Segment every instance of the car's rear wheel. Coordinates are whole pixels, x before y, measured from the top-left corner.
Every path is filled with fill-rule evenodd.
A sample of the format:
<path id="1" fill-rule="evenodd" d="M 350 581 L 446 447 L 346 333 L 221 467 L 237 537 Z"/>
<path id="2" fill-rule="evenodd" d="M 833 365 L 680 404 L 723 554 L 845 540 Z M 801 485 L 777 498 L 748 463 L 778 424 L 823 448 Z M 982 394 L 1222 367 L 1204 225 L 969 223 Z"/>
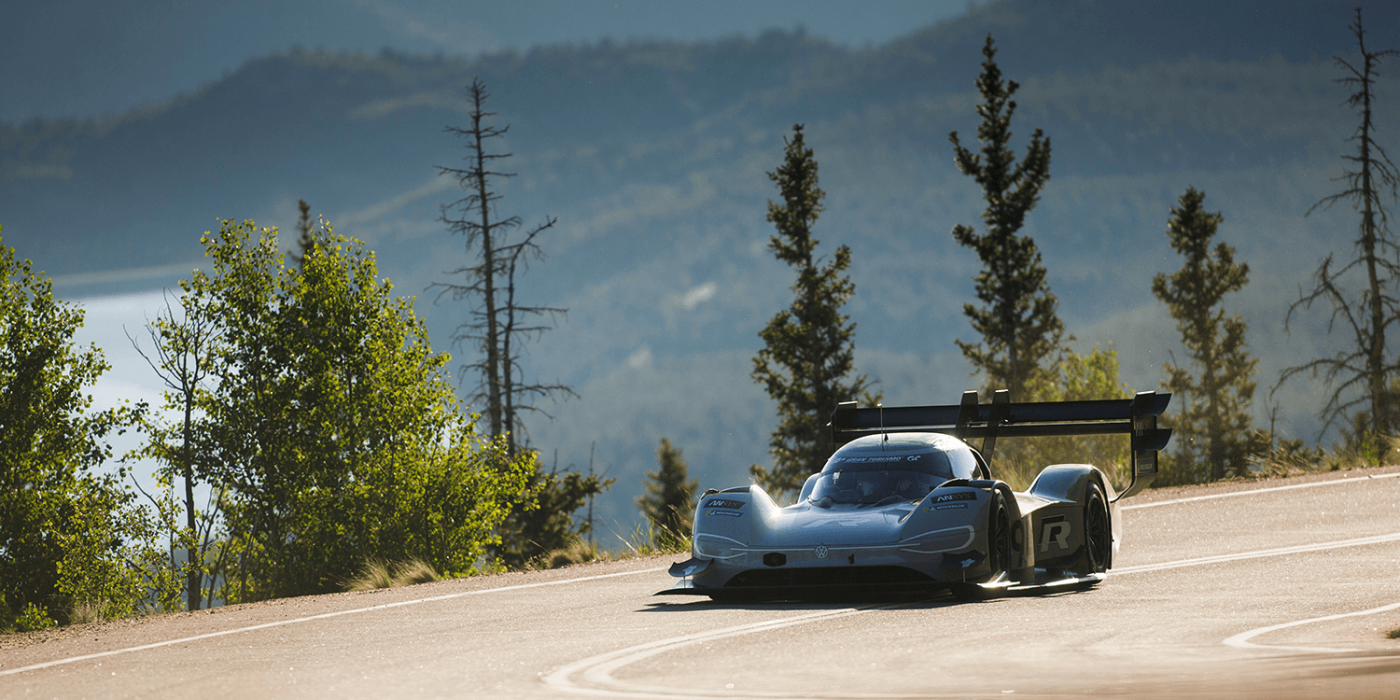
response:
<path id="1" fill-rule="evenodd" d="M 1111 564 L 1112 550 L 1112 530 L 1106 499 L 1102 490 L 1097 483 L 1090 483 L 1086 492 L 1084 521 L 1085 559 L 1086 574 L 1102 573 L 1107 571 Z"/>

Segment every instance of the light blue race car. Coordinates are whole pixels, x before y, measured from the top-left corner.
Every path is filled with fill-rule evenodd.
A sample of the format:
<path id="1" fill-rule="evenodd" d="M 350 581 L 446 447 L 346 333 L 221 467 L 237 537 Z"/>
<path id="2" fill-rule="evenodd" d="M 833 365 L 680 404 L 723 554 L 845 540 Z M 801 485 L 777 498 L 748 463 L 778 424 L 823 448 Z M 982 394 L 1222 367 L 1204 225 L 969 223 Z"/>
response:
<path id="1" fill-rule="evenodd" d="M 947 589 L 962 597 L 978 598 L 1016 587 L 1096 584 L 1105 579 L 1122 535 L 1117 502 L 1149 485 L 1156 472 L 1156 456 L 1172 433 L 1155 425 L 1170 401 L 1170 393 L 1143 392 L 1124 400 L 1029 403 L 1011 404 L 1005 391 L 997 391 L 991 404 L 978 404 L 977 392 L 966 392 L 960 405 L 861 409 L 853 403 L 842 403 L 831 416 L 833 443 L 839 446 L 820 473 L 809 476 L 795 504 L 782 508 L 758 485 L 706 491 L 696 506 L 691 560 L 673 565 L 669 572 L 682 581 L 657 595 L 705 595 L 719 601 L 865 596 L 874 593 L 923 593 Z M 1122 434 L 1131 435 L 1132 483 L 1119 495 L 1099 468 L 1083 463 L 1044 467 L 1027 491 L 1019 494 L 993 476 L 987 460 L 998 437 Z M 983 437 L 980 452 L 963 441 Z"/>

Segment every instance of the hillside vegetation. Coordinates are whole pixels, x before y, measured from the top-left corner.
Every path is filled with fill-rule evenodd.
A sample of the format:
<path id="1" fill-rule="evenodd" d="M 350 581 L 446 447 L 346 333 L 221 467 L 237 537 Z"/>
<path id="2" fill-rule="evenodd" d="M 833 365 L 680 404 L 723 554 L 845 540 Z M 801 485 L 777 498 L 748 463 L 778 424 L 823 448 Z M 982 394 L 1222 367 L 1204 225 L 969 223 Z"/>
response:
<path id="1" fill-rule="evenodd" d="M 530 221 L 558 218 L 521 281 L 527 301 L 569 309 L 567 317 L 522 359 L 524 372 L 571 386 L 579 395 L 529 419 L 530 442 L 563 469 L 594 462 L 618 484 L 597 501 L 600 538 L 635 531 L 635 502 L 661 436 L 682 448 L 701 489 L 749 483 L 749 465 L 766 464 L 776 408 L 749 376 L 765 321 L 791 301 L 789 272 L 766 251 L 772 171 L 796 122 L 820 163 L 825 208 L 816 233 L 830 249 L 849 245 L 856 371 L 875 381 L 886 405 L 948 403 L 979 383 L 954 341 L 976 341 L 962 308 L 973 296 L 978 259 L 949 235 L 954 224 L 979 221 L 982 192 L 955 168 L 948 132 L 975 133 L 980 47 L 994 34 L 1001 71 L 1021 85 L 1011 147 L 1021 151 L 1036 127 L 1053 141 L 1049 180 L 1022 233 L 1034 237 L 1075 351 L 1115 350 L 1125 391 L 1159 388 L 1165 361 L 1185 359 L 1175 321 L 1152 293 L 1152 277 L 1181 266 L 1164 231 L 1181 194 L 1194 187 L 1223 218 L 1217 234 L 1250 269 L 1250 283 L 1229 297 L 1230 312 L 1245 319 L 1260 386 L 1251 421 L 1306 458 L 1319 437 L 1324 385 L 1306 378 L 1267 396 L 1281 370 L 1336 351 L 1325 311 L 1283 318 L 1325 256 L 1353 248 L 1356 214 L 1343 205 L 1303 216 L 1314 203 L 1334 192 L 1355 123 L 1332 56 L 1355 57 L 1351 10 L 1323 0 L 1287 0 L 1263 10 L 1243 3 L 996 0 L 882 46 L 851 50 L 793 30 L 700 43 L 602 42 L 465 58 L 293 51 L 257 59 L 199 90 L 124 114 L 91 119 L 0 125 L 0 219 L 8 246 L 53 278 L 57 297 L 72 300 L 172 287 L 205 261 L 200 236 L 224 219 L 293 228 L 299 198 L 375 253 L 379 272 L 410 296 L 437 352 L 453 351 L 452 370 L 472 357 L 447 342 L 468 311 L 425 290 L 467 262 L 464 246 L 439 220 L 440 207 L 461 195 L 436 166 L 458 167 L 467 153 L 443 127 L 464 122 L 467 87 L 477 77 L 489 86 L 516 176 L 500 186 L 510 210 Z M 1376 79 L 1377 141 L 1400 149 L 1400 75 L 1391 68 Z M 1364 3 L 1367 26 L 1380 48 L 1400 33 L 1400 9 L 1389 3 Z M 147 367 L 116 369 L 134 378 Z"/>

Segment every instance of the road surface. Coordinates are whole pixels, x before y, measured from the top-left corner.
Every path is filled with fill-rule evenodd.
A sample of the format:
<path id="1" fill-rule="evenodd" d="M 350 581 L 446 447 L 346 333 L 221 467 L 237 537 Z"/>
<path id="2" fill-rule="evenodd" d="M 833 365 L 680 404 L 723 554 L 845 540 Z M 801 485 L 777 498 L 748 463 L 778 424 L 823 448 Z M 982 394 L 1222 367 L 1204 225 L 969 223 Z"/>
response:
<path id="1" fill-rule="evenodd" d="M 1150 491 L 1124 504 L 1125 541 L 1107 582 L 1091 590 L 963 603 L 944 598 L 892 605 L 794 604 L 718 605 L 702 599 L 651 596 L 672 583 L 664 570 L 674 556 L 442 582 L 392 590 L 300 598 L 200 612 L 163 615 L 0 638 L 0 698 L 483 698 L 1027 698 L 1056 697 L 1400 698 L 1400 641 L 1386 638 L 1400 624 L 1400 466 L 1269 481 Z"/>

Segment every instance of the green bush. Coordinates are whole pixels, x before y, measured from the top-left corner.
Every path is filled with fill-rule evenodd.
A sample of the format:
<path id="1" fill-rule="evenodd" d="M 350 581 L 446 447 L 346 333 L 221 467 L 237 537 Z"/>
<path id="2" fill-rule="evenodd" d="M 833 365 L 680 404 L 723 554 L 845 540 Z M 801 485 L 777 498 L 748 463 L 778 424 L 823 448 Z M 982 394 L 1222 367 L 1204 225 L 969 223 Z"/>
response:
<path id="1" fill-rule="evenodd" d="M 31 602 L 26 606 L 16 621 L 16 630 L 20 632 L 28 632 L 53 627 L 57 624 L 48 614 L 46 609 Z"/>

